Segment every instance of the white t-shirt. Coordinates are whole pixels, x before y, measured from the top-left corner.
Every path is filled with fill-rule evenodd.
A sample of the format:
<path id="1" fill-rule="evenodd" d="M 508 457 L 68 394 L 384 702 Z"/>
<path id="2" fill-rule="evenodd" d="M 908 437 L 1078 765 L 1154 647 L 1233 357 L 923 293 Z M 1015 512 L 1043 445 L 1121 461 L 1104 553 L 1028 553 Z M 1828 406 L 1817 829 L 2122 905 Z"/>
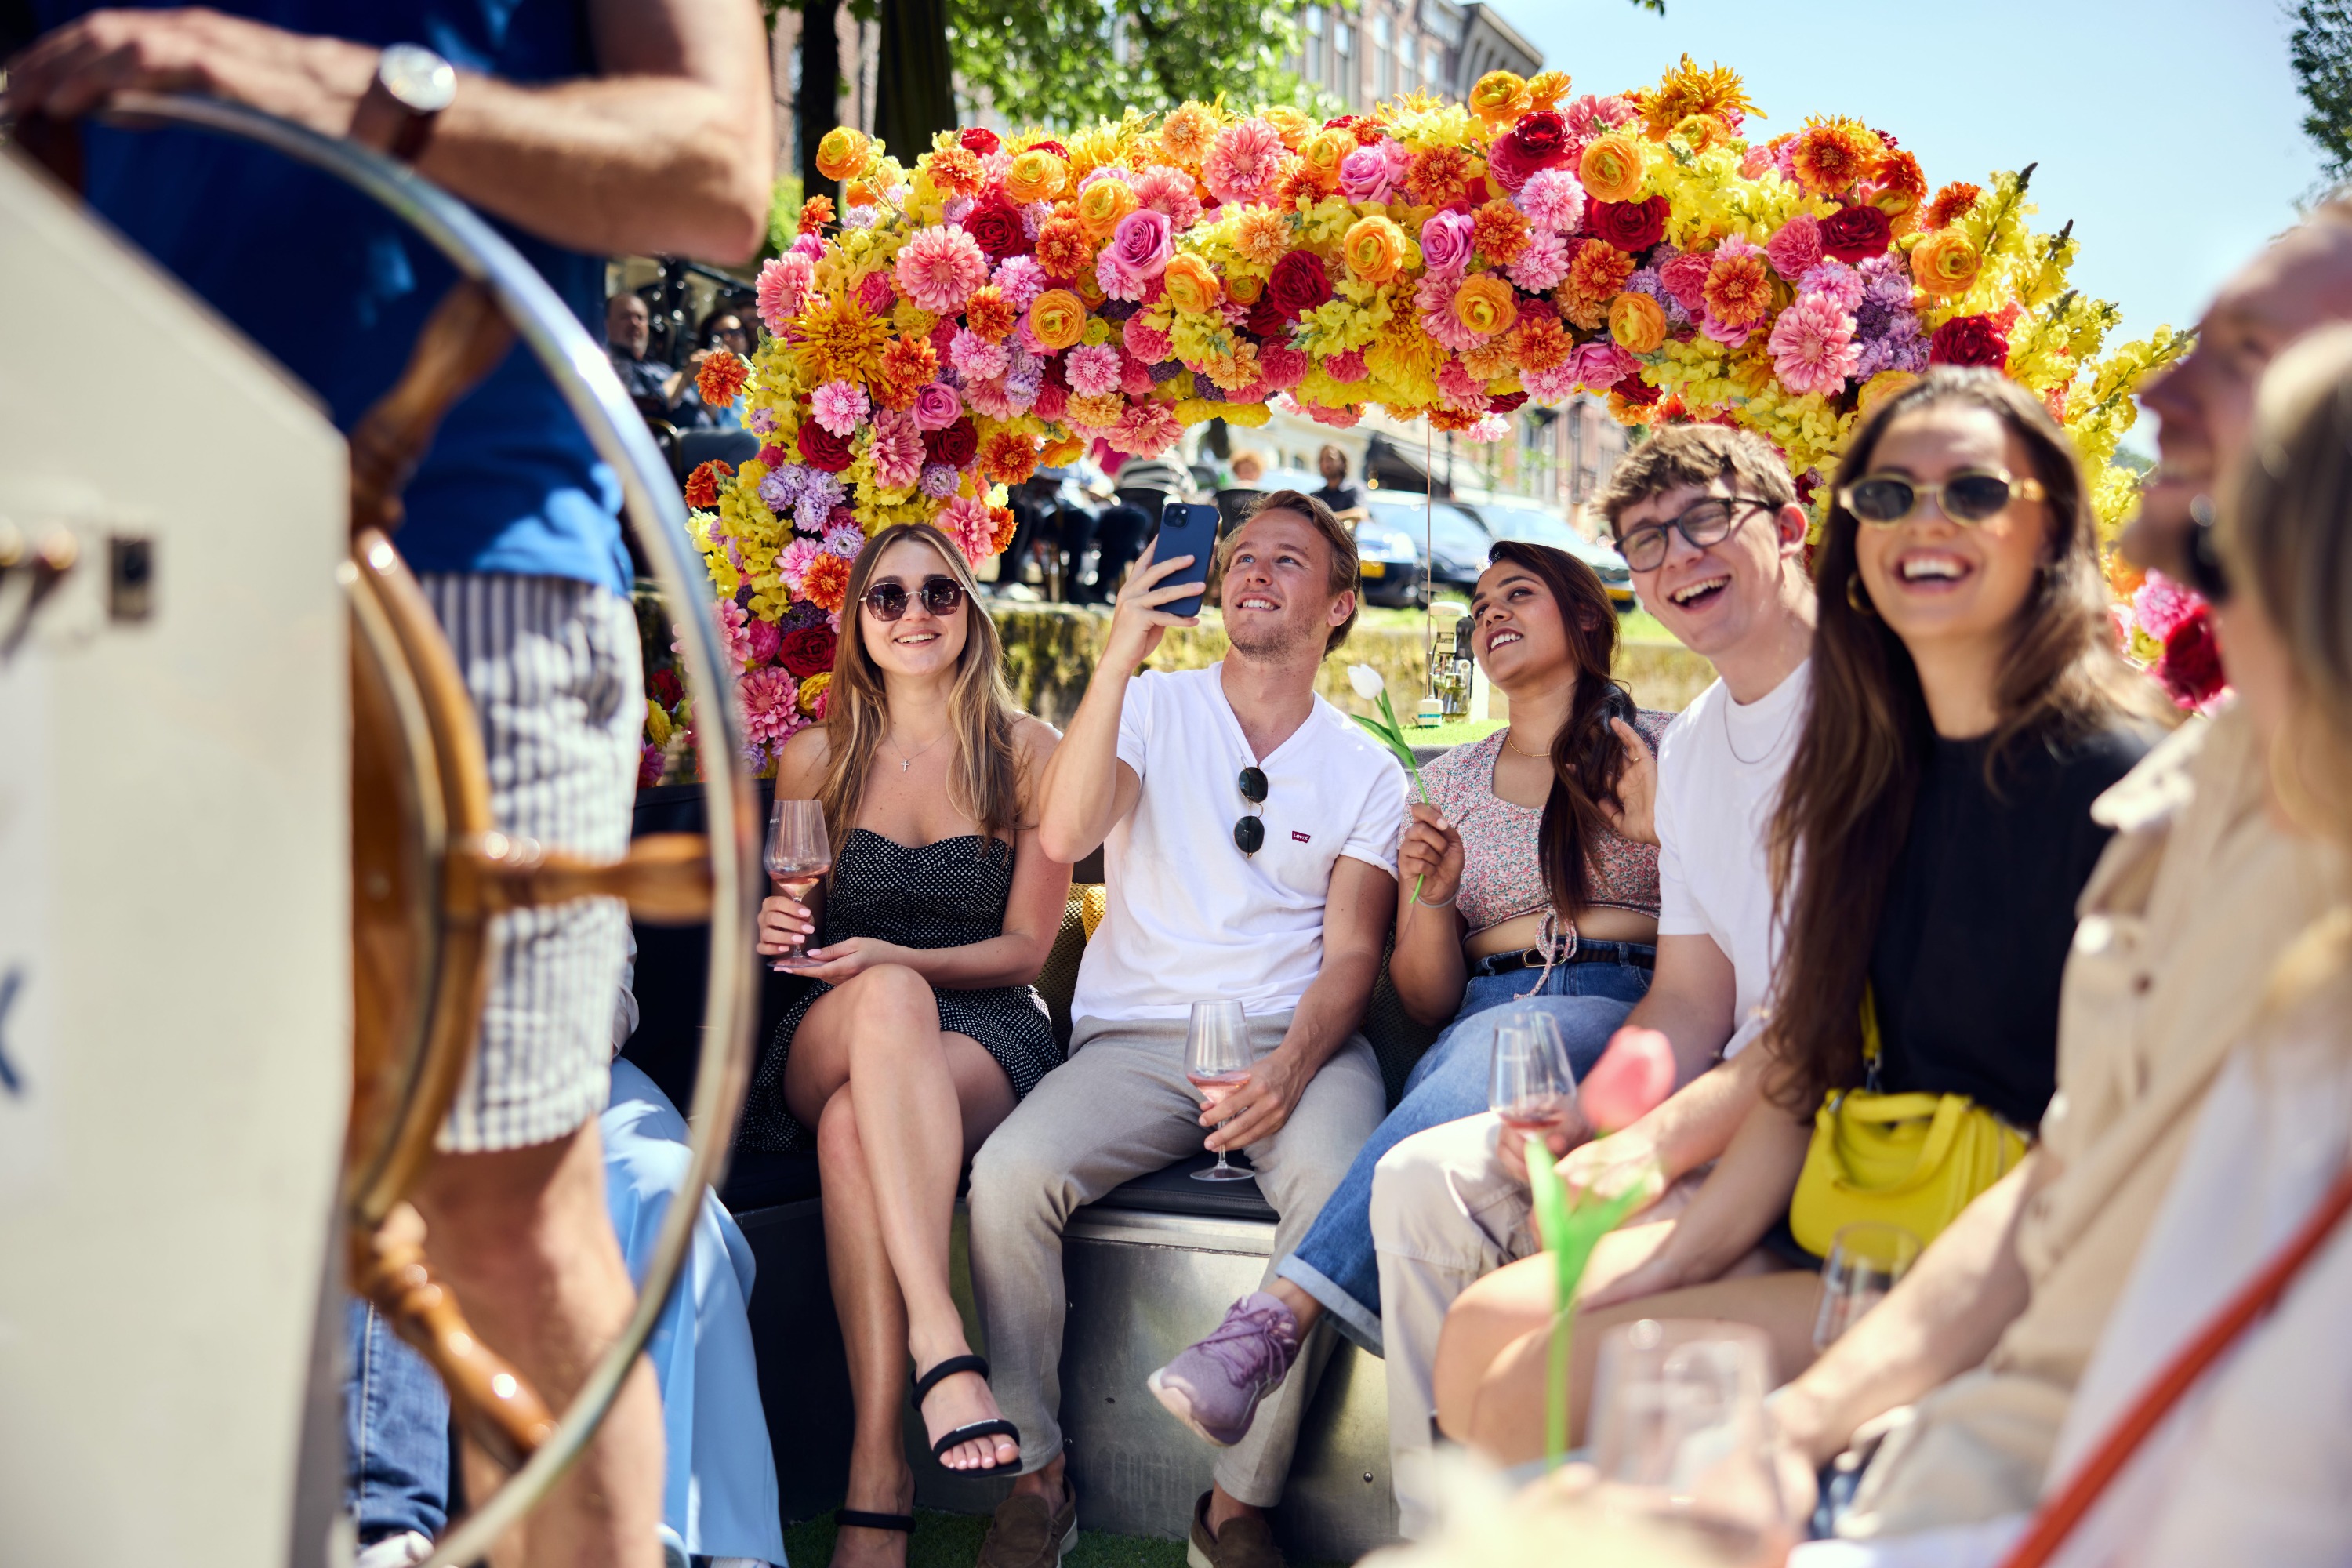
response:
<path id="1" fill-rule="evenodd" d="M 1780 942 L 1773 927 L 1766 840 L 1779 787 L 1796 745 L 1809 689 L 1809 663 L 1801 665 L 1763 698 L 1744 706 L 1734 701 L 1721 679 L 1709 686 L 1668 729 L 1660 745 L 1655 824 L 1660 841 L 1660 935 L 1706 935 L 1733 963 L 1736 980 L 1735 1030 L 1723 1050 L 1728 1058 L 1759 1035 Z"/>
<path id="2" fill-rule="evenodd" d="M 1410 789 L 1402 771 L 1386 750 L 1318 696 L 1311 715 L 1271 755 L 1255 759 L 1220 685 L 1220 666 L 1202 670 L 1146 673 L 1129 681 L 1117 751 L 1143 784 L 1135 810 L 1112 828 L 1105 847 L 1106 914 L 1081 960 L 1072 1016 L 1109 1021 L 1186 1016 L 1194 1000 L 1233 999 L 1250 1015 L 1292 1010 L 1320 970 L 1325 905 L 1336 860 L 1344 854 L 1392 874 Z M 1244 857 L 1232 839 L 1234 825 L 1244 814 L 1262 816 L 1265 840 L 1255 856 Z M 1253 807 L 1239 792 L 1238 774 L 1251 764 L 1264 771 L 1269 785 L 1263 807 Z"/>

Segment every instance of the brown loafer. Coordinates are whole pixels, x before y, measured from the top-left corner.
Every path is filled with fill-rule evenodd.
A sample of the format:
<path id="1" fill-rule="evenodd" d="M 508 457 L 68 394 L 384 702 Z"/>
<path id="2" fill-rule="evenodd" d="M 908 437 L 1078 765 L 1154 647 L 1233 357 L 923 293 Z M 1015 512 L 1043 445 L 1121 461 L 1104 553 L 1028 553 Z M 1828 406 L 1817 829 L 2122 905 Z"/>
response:
<path id="1" fill-rule="evenodd" d="M 1221 1531 L 1213 1531 L 1207 1522 L 1211 1494 L 1204 1492 L 1196 1503 L 1186 1558 L 1191 1568 L 1285 1568 L 1285 1561 L 1264 1518 L 1244 1514 L 1227 1521 Z"/>
<path id="2" fill-rule="evenodd" d="M 1057 1568 L 1076 1541 L 1075 1489 L 1065 1482 L 1065 1502 L 1058 1511 L 1050 1510 L 1044 1499 L 1033 1494 L 1013 1493 L 996 1508 L 978 1555 L 978 1568 Z"/>

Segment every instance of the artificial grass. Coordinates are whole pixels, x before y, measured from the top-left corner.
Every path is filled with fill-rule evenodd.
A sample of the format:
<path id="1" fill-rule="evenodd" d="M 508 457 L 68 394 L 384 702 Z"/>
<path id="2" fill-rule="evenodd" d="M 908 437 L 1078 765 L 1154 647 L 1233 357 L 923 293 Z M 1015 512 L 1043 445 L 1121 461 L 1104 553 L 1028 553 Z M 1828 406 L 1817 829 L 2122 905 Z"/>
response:
<path id="1" fill-rule="evenodd" d="M 919 1509 L 916 1528 L 908 1550 L 907 1568 L 971 1568 L 976 1563 L 988 1519 Z M 1078 1538 L 1065 1563 L 1065 1568 L 1185 1568 L 1186 1542 L 1113 1535 L 1086 1529 L 1082 1515 Z M 831 1560 L 835 1527 L 830 1513 L 786 1529 L 785 1542 L 792 1568 L 825 1568 Z M 1293 1568 L 1341 1568 L 1336 1564 L 1297 1564 Z"/>

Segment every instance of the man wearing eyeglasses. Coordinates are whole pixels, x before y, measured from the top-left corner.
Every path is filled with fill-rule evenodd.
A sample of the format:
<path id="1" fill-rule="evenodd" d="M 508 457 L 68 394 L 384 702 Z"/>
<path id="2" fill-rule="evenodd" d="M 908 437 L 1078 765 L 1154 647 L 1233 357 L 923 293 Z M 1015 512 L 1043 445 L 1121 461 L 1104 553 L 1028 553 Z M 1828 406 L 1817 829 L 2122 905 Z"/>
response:
<path id="1" fill-rule="evenodd" d="M 1118 596 L 1102 662 L 1044 777 L 1037 832 L 1045 854 L 1065 861 L 1104 847 L 1108 912 L 1086 949 L 1072 1005 L 1071 1061 L 1047 1077 L 986 1142 L 972 1163 L 971 1266 L 1001 1406 L 1024 1435 L 1022 1471 L 982 1551 L 982 1568 L 1052 1568 L 1076 1521 L 1055 1409 L 1065 1304 L 1060 1236 L 1072 1212 L 1133 1178 L 1211 1149 L 1245 1152 L 1278 1218 L 1275 1258 L 1295 1247 L 1386 1110 L 1381 1071 L 1357 1024 L 1376 978 L 1394 899 L 1397 845 L 1408 793 L 1402 772 L 1383 750 L 1315 693 L 1316 672 L 1355 622 L 1358 561 L 1352 537 L 1319 500 L 1285 490 L 1269 494 L 1224 543 L 1221 602 L 1230 653 L 1207 669 L 1132 676 L 1171 627 L 1195 624 L 1167 608 L 1200 590 L 1167 580 L 1191 560 L 1143 558 Z M 1280 1560 L 1262 1514 L 1279 1500 L 1313 1377 L 1291 1379 L 1240 1443 L 1219 1457 L 1213 1489 L 1195 1506 L 1192 1560 L 1218 1568 L 1276 1568 Z M 1195 1001 L 1239 1002 L 1255 1058 L 1246 1080 L 1207 1112 L 1186 1079 L 1187 1019 Z M 1239 1377 L 1271 1387 L 1301 1354 L 1321 1359 L 1280 1300 L 1260 1291 L 1234 1307 L 1219 1333 Z M 1221 1418 L 1202 1409 L 1194 1424 L 1213 1431 Z"/>

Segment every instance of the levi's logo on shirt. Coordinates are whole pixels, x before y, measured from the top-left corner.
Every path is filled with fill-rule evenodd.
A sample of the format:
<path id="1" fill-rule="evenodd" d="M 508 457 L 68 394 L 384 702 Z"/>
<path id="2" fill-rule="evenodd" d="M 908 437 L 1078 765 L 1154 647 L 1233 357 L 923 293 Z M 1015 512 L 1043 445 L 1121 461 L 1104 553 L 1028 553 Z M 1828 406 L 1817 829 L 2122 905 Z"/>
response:
<path id="1" fill-rule="evenodd" d="M 1291 837 L 1295 841 L 1304 844 L 1311 842 L 1310 835 L 1305 832 L 1297 830 L 1292 830 Z"/>

